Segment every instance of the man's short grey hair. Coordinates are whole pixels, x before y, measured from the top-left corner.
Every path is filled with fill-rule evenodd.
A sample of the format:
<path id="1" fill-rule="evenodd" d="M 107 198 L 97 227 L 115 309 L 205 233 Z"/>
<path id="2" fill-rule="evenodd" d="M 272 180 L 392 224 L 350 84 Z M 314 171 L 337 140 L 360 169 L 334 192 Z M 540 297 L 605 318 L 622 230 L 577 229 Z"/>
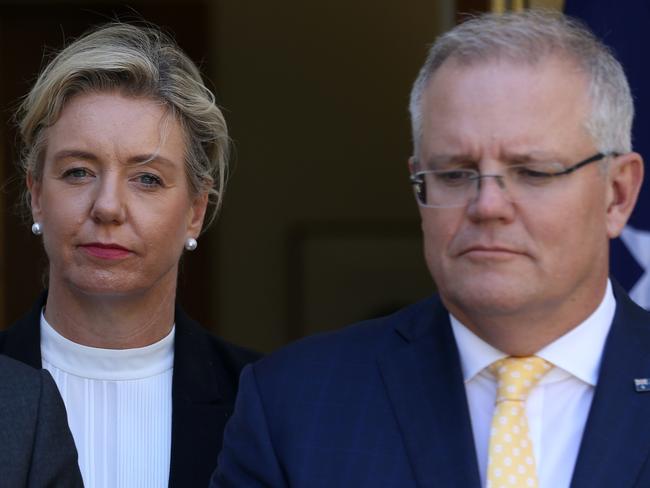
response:
<path id="1" fill-rule="evenodd" d="M 419 156 L 419 148 L 422 135 L 422 100 L 424 91 L 435 72 L 449 59 L 462 65 L 471 65 L 498 60 L 504 60 L 533 66 L 552 55 L 572 63 L 587 76 L 591 107 L 585 125 L 599 151 L 625 153 L 631 151 L 631 133 L 634 108 L 629 86 L 622 67 L 607 47 L 597 39 L 589 29 L 578 21 L 565 16 L 558 12 L 528 10 L 520 13 L 486 14 L 468 20 L 439 37 L 431 47 L 412 89 L 409 108 L 411 116 L 415 157 Z"/>
<path id="2" fill-rule="evenodd" d="M 185 136 L 185 165 L 190 191 L 193 196 L 206 192 L 213 207 L 206 219 L 206 226 L 211 223 L 219 209 L 225 188 L 229 147 L 229 139 L 225 120 L 212 92 L 205 86 L 198 68 L 171 38 L 153 26 L 121 23 L 110 23 L 95 29 L 79 38 L 60 51 L 42 71 L 28 95 L 24 99 L 16 115 L 20 130 L 23 146 L 20 164 L 25 175 L 30 174 L 37 182 L 42 177 L 45 148 L 47 144 L 47 128 L 56 123 L 66 103 L 77 94 L 114 91 L 125 96 L 147 98 L 160 103 L 179 121 Z M 29 194 L 25 201 L 29 206 Z"/>

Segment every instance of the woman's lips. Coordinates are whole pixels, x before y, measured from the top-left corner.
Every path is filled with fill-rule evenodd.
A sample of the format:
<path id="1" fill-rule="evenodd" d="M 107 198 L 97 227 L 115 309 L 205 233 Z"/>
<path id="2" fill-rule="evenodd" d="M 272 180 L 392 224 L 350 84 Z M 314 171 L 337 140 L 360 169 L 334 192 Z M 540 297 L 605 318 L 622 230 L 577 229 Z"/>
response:
<path id="1" fill-rule="evenodd" d="M 128 249 L 116 244 L 90 243 L 79 246 L 79 247 L 88 254 L 97 258 L 111 260 L 122 259 L 130 255 L 131 251 Z"/>

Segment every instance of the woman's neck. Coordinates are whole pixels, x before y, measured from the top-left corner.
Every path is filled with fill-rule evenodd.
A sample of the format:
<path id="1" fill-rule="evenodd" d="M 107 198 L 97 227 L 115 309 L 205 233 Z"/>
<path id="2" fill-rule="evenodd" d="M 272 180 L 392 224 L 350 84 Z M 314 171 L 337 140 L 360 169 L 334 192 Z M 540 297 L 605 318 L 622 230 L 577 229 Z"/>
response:
<path id="1" fill-rule="evenodd" d="M 73 290 L 65 285 L 50 283 L 45 313 L 45 318 L 52 327 L 63 336 L 74 342 L 93 347 L 113 349 L 123 349 L 141 347 L 157 342 L 168 334 L 173 326 L 176 285 L 175 281 L 164 289 L 126 296 L 112 296 L 93 294 L 86 294 L 78 290 Z"/>

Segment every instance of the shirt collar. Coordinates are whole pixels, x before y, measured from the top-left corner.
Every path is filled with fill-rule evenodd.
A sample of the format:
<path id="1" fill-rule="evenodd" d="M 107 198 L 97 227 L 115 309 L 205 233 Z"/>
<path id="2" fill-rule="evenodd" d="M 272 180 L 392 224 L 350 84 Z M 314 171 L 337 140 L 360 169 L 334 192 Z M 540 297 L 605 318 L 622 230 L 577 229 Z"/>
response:
<path id="1" fill-rule="evenodd" d="M 158 375 L 173 368 L 175 331 L 175 324 L 168 335 L 155 343 L 143 347 L 127 349 L 108 349 L 91 347 L 76 343 L 63 336 L 48 323 L 42 311 L 40 320 L 41 340 L 41 352 L 43 360 L 68 373 L 84 378 L 113 381 L 142 379 Z"/>
<path id="2" fill-rule="evenodd" d="M 583 322 L 536 353 L 536 355 L 548 361 L 586 383 L 595 386 L 598 378 L 602 353 L 609 330 L 615 313 L 616 303 L 612 289 L 611 283 L 608 279 L 605 294 L 602 301 L 593 313 Z M 459 352 L 464 381 L 468 382 L 493 362 L 507 356 L 480 338 L 450 314 L 450 321 Z"/>

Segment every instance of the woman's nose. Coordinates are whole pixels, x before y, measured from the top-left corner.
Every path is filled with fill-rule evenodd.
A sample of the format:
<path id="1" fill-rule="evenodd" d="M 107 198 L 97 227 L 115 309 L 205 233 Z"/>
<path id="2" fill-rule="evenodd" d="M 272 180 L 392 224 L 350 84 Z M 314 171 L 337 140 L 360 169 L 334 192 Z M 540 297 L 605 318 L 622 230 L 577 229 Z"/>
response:
<path id="1" fill-rule="evenodd" d="M 91 216 L 97 223 L 113 223 L 118 224 L 124 222 L 126 216 L 125 199 L 125 190 L 116 175 L 104 175 L 98 178 L 96 183 L 97 187 L 94 193 L 94 198 L 91 209 Z"/>

